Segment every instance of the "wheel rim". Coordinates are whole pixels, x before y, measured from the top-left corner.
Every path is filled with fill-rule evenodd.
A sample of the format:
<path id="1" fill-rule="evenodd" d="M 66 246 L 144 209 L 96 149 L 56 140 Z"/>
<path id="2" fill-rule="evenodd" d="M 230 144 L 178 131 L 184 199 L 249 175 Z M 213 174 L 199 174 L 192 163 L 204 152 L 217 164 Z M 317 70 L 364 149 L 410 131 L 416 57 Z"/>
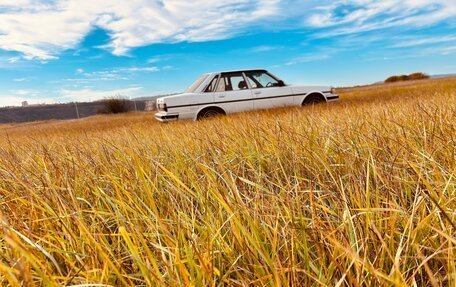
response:
<path id="1" fill-rule="evenodd" d="M 201 119 L 203 119 L 215 117 L 221 114 L 217 111 L 213 110 L 208 110 L 210 111 L 203 112 L 205 113 L 201 115 Z"/>
<path id="2" fill-rule="evenodd" d="M 209 111 L 205 113 L 204 118 L 208 118 L 217 116 L 218 114 L 217 112 L 213 111 Z"/>

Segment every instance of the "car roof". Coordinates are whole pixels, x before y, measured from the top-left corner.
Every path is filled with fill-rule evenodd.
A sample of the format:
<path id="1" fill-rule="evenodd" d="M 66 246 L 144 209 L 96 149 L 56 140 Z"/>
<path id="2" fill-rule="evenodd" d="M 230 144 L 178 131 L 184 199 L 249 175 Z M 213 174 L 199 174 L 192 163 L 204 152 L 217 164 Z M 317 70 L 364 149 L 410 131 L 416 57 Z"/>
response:
<path id="1" fill-rule="evenodd" d="M 245 69 L 243 70 L 229 70 L 223 71 L 211 72 L 207 74 L 210 75 L 224 73 L 231 73 L 248 72 L 261 72 L 268 71 L 265 69 Z"/>

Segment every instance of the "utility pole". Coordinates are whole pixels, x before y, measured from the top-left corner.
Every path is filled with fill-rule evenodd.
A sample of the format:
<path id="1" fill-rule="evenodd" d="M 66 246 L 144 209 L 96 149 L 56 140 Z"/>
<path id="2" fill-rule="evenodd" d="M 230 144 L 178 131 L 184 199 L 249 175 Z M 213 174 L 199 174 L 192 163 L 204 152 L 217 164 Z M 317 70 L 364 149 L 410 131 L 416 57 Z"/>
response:
<path id="1" fill-rule="evenodd" d="M 79 111 L 78 107 L 77 102 L 75 102 L 75 106 L 76 110 L 77 119 L 80 119 Z"/>

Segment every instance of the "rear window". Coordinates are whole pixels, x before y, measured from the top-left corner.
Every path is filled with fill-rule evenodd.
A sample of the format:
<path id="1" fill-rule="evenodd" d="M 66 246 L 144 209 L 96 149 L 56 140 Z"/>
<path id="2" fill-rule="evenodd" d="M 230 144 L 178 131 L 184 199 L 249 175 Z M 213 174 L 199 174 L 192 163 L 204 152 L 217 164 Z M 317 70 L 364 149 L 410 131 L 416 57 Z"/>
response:
<path id="1" fill-rule="evenodd" d="M 185 92 L 188 93 L 194 93 L 207 78 L 210 75 L 206 74 L 199 77 L 190 87 L 189 86 Z"/>
<path id="2" fill-rule="evenodd" d="M 207 87 L 205 91 L 205 93 L 215 92 L 214 91 L 216 90 L 216 86 L 218 78 L 218 76 L 215 76 L 211 82 Z"/>

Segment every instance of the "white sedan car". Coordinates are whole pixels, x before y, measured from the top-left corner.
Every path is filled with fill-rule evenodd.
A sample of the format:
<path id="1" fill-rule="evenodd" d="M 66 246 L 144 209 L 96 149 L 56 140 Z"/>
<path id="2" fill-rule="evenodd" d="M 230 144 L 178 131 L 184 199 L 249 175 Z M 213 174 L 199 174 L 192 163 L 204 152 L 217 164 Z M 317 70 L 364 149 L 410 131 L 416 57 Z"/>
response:
<path id="1" fill-rule="evenodd" d="M 163 97 L 157 99 L 157 107 L 158 111 L 155 115 L 156 119 L 163 122 L 185 119 L 198 120 L 219 115 L 254 110 L 313 104 L 321 102 L 329 102 L 338 101 L 339 97 L 335 95 L 334 88 L 325 86 L 296 86 L 288 85 L 272 74 L 265 70 L 242 70 L 238 71 L 219 72 L 204 74 L 198 79 L 182 94 Z"/>

